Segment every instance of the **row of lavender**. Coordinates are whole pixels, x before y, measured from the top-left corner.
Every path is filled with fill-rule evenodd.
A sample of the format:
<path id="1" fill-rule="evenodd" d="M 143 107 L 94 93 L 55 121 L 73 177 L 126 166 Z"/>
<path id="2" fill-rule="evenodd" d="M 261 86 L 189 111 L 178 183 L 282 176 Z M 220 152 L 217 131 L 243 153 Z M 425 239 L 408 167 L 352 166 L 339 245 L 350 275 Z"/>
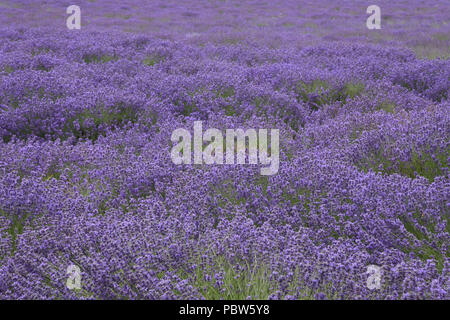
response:
<path id="1" fill-rule="evenodd" d="M 448 299 L 450 277 L 449 162 L 449 116 L 450 60 L 423 60 L 407 47 L 370 43 L 363 38 L 337 39 L 284 32 L 279 45 L 274 46 L 274 33 L 264 41 L 256 36 L 262 26 L 245 24 L 248 41 L 217 41 L 217 26 L 198 36 L 187 37 L 174 26 L 165 38 L 133 33 L 55 30 L 9 26 L 0 31 L 0 298 L 62 298 L 85 299 L 105 298 L 158 299 L 202 298 L 349 299 Z M 170 159 L 170 135 L 175 128 L 192 128 L 194 120 L 202 120 L 206 128 L 280 128 L 280 170 L 275 176 L 263 177 L 255 165 L 177 166 Z M 367 265 L 379 265 L 382 269 L 381 289 L 373 290 L 367 288 Z M 82 290 L 70 290 L 66 285 L 68 266 L 73 264 L 81 268 Z M 258 9 L 257 3 L 245 2 L 245 11 L 228 2 L 221 13 L 231 17 L 251 9 L 272 13 L 275 7 Z M 192 25 L 192 17 L 179 8 L 169 6 L 169 11 L 182 17 L 180 25 Z M 226 38 L 244 34 L 226 27 Z M 278 7 L 287 11 L 293 4 L 287 1 Z M 324 9 L 318 20 L 330 14 Z M 23 12 L 24 8 L 13 8 L 11 12 Z M 203 19 L 197 28 L 211 20 Z M 410 30 L 405 26 L 401 37 Z"/>

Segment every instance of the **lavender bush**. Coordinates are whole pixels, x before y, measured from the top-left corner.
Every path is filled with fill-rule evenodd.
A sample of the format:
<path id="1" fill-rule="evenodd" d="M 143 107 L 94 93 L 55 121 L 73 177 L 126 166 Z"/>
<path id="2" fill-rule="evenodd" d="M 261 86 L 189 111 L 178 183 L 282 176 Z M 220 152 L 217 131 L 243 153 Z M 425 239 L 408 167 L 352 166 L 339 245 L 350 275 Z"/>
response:
<path id="1" fill-rule="evenodd" d="M 329 1 L 175 1 L 102 1 L 76 0 L 82 11 L 81 30 L 68 30 L 65 24 L 67 1 L 2 0 L 0 10 L 0 299 L 449 299 L 450 269 L 449 150 L 450 118 L 449 1 L 377 1 L 382 11 L 381 30 L 366 29 L 366 8 L 370 3 L 351 0 Z M 262 176 L 257 165 L 174 165 L 170 159 L 171 133 L 178 128 L 191 128 L 197 119 L 213 128 L 276 128 L 280 130 L 280 168 L 276 175 Z M 81 270 L 81 289 L 67 288 L 67 268 L 73 264 Z M 381 267 L 381 284 L 376 290 L 367 285 L 369 265 Z"/>

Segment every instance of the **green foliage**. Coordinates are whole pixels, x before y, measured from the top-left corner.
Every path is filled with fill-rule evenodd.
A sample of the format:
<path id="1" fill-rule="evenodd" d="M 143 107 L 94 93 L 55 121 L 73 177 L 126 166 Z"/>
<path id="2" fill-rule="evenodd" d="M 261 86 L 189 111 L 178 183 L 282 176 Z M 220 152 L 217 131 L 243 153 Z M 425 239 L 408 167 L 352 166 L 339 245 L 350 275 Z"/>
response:
<path id="1" fill-rule="evenodd" d="M 225 107 L 225 115 L 230 116 L 234 116 L 236 113 L 236 111 L 233 105 L 230 104 Z"/>
<path id="2" fill-rule="evenodd" d="M 137 122 L 137 112 L 133 107 L 119 104 L 113 108 L 106 108 L 101 106 L 94 109 L 85 110 L 69 120 L 66 124 L 64 132 L 70 132 L 78 139 L 86 138 L 95 141 L 99 137 L 100 133 L 98 127 L 102 124 L 108 127 L 116 126 L 120 126 L 129 122 Z M 86 120 L 92 119 L 94 125 L 89 127 L 86 124 Z M 78 121 L 79 129 L 73 124 L 74 121 Z"/>
<path id="3" fill-rule="evenodd" d="M 11 238 L 12 253 L 14 253 L 17 247 L 17 239 L 18 235 L 22 234 L 25 223 L 29 218 L 31 214 L 15 215 L 7 214 L 4 210 L 0 209 L 0 215 L 2 215 L 10 219 L 10 224 L 8 229 L 7 229 L 9 234 Z"/>
<path id="4" fill-rule="evenodd" d="M 217 92 L 217 95 L 225 99 L 226 98 L 232 97 L 235 96 L 235 89 L 232 87 L 227 87 L 222 90 Z"/>
<path id="5" fill-rule="evenodd" d="M 86 54 L 88 55 L 83 55 L 83 60 L 86 64 L 93 63 L 106 63 L 112 61 L 116 61 L 118 57 L 107 55 L 98 56 L 93 54 Z"/>
<path id="6" fill-rule="evenodd" d="M 8 143 L 12 140 L 12 136 L 10 135 L 3 135 L 2 139 L 4 143 Z"/>
<path id="7" fill-rule="evenodd" d="M 34 97 L 38 97 L 39 99 L 54 102 L 58 99 L 62 97 L 62 94 L 58 94 L 54 92 L 49 91 L 42 87 L 34 89 L 26 88 L 23 89 L 23 93 L 20 95 L 7 95 L 4 99 L 0 99 L 0 103 L 5 103 L 11 107 L 15 109 L 19 108 L 22 103 L 28 101 Z"/>
<path id="8" fill-rule="evenodd" d="M 348 98 L 352 99 L 359 95 L 364 89 L 364 85 L 358 82 L 354 83 L 352 82 L 347 84 L 341 88 L 336 88 L 334 87 L 326 81 L 322 80 L 315 80 L 309 83 L 301 82 L 295 88 L 296 97 L 299 102 L 302 101 L 308 104 L 312 110 L 317 111 L 321 106 L 339 101 L 345 104 Z"/>
<path id="9" fill-rule="evenodd" d="M 181 114 L 184 116 L 188 116 L 195 111 L 198 111 L 198 108 L 194 100 L 194 98 L 197 93 L 200 93 L 204 90 L 201 88 L 187 94 L 191 98 L 185 99 L 180 99 L 176 101 L 175 100 L 175 105 L 178 106 L 182 106 Z"/>
<path id="10" fill-rule="evenodd" d="M 227 99 L 235 96 L 235 91 L 233 87 L 228 87 L 218 91 L 216 93 L 217 98 L 218 97 L 220 97 L 224 99 Z M 237 112 L 232 103 L 230 103 L 226 105 L 224 109 L 225 113 L 225 115 L 229 116 L 233 116 L 236 115 Z"/>
<path id="11" fill-rule="evenodd" d="M 448 168 L 447 160 L 450 154 L 449 149 L 436 153 L 434 159 L 432 157 L 429 152 L 419 152 L 413 151 L 409 160 L 405 161 L 392 161 L 385 156 L 382 149 L 375 153 L 374 153 L 362 163 L 360 163 L 360 167 L 365 171 L 371 169 L 376 172 L 381 172 L 387 174 L 392 174 L 396 173 L 411 178 L 415 178 L 418 176 L 426 177 L 430 182 L 434 181 L 435 177 L 443 175 L 443 168 Z"/>
<path id="12" fill-rule="evenodd" d="M 245 198 L 238 197 L 238 196 L 233 185 L 231 180 L 226 180 L 221 182 L 220 186 L 214 187 L 213 188 L 213 192 L 218 195 L 221 195 L 218 199 L 218 206 L 224 208 L 226 204 L 227 203 L 231 203 L 233 205 L 239 205 L 247 203 Z"/>
<path id="13" fill-rule="evenodd" d="M 4 68 L 4 72 L 8 73 L 6 74 L 12 74 L 10 73 L 14 72 L 14 68 L 8 65 L 5 65 Z"/>
<path id="14" fill-rule="evenodd" d="M 424 261 L 431 259 L 435 260 L 437 264 L 436 266 L 439 272 L 441 272 L 444 266 L 445 256 L 436 248 L 428 244 L 430 240 L 425 233 L 418 229 L 415 225 L 410 219 L 405 217 L 401 217 L 400 219 L 404 226 L 407 231 L 420 241 L 424 242 L 420 248 L 403 248 L 402 250 L 407 253 L 414 252 L 415 255 Z M 416 211 L 413 215 L 413 219 L 426 228 L 429 232 L 434 233 L 435 231 L 435 224 L 429 222 L 423 219 L 419 211 Z M 447 227 L 450 222 L 450 218 L 447 217 Z M 446 256 L 450 258 L 450 252 L 447 252 Z M 415 245 L 411 241 L 411 246 Z M 441 242 L 438 246 L 442 246 Z"/>
<path id="15" fill-rule="evenodd" d="M 310 83 L 306 83 L 302 82 L 298 84 L 296 88 L 297 98 L 298 101 L 302 101 L 306 103 L 311 103 L 313 110 L 318 110 L 318 106 L 325 104 L 327 101 L 326 93 L 328 92 L 329 86 L 327 82 L 320 80 L 315 80 Z M 311 102 L 311 94 L 317 94 L 318 98 Z"/>
<path id="16" fill-rule="evenodd" d="M 159 63 L 164 61 L 164 58 L 159 56 L 160 55 L 151 55 L 149 56 L 148 56 L 141 62 L 145 65 L 150 66 L 154 66 Z"/>
<path id="17" fill-rule="evenodd" d="M 254 102 L 256 109 L 257 114 L 266 118 L 267 118 L 267 109 L 263 107 L 266 106 L 269 102 L 269 100 L 265 97 L 255 97 L 254 100 Z"/>
<path id="18" fill-rule="evenodd" d="M 352 130 L 349 136 L 350 143 L 355 141 L 361 136 L 365 129 L 363 128 L 352 127 Z"/>
<path id="19" fill-rule="evenodd" d="M 379 110 L 383 110 L 388 113 L 392 113 L 391 114 L 395 113 L 396 105 L 394 103 L 387 101 L 383 101 L 382 103 L 378 105 L 376 109 Z"/>
<path id="20" fill-rule="evenodd" d="M 188 116 L 193 112 L 197 110 L 197 107 L 195 103 L 194 102 L 190 103 L 185 101 L 182 102 L 183 106 L 182 115 L 187 116 Z"/>
<path id="21" fill-rule="evenodd" d="M 363 92 L 365 88 L 363 84 L 358 82 L 359 83 L 350 83 L 345 86 L 343 90 L 344 96 L 347 98 L 353 99 L 357 96 L 358 96 Z"/>
<path id="22" fill-rule="evenodd" d="M 400 174 L 413 178 L 418 175 L 426 178 L 431 181 L 434 181 L 434 178 L 443 174 L 442 168 L 448 167 L 447 161 L 449 154 L 448 149 L 447 152 L 437 153 L 435 161 L 429 153 L 421 153 L 421 154 L 414 152 L 413 153 L 410 161 L 400 162 L 399 165 L 399 170 Z"/>
<path id="23" fill-rule="evenodd" d="M 43 178 L 43 181 L 47 181 L 53 179 L 59 180 L 62 172 L 60 169 L 59 171 L 57 165 L 51 165 L 48 170 L 46 174 Z"/>
<path id="24" fill-rule="evenodd" d="M 226 257 L 214 255 L 215 257 L 211 263 L 202 263 L 201 258 L 197 258 L 196 264 L 197 268 L 194 270 L 193 285 L 206 300 L 244 300 L 249 297 L 253 300 L 267 300 L 270 296 L 280 290 L 280 284 L 274 278 L 270 264 L 264 263 L 256 259 L 251 263 L 245 260 L 240 261 L 233 265 Z M 293 296 L 300 294 L 299 300 L 312 300 L 317 290 L 307 289 L 306 287 L 299 291 L 299 284 L 301 288 L 304 282 L 302 279 L 301 270 L 297 268 L 291 278 L 287 287 L 282 291 L 286 292 L 278 298 L 284 299 L 286 294 Z M 324 292 L 328 299 L 336 298 L 330 291 L 331 287 L 325 284 L 319 291 Z M 220 273 L 220 283 L 219 285 L 214 277 Z M 181 275 L 183 279 L 190 275 L 186 273 Z"/>
<path id="25" fill-rule="evenodd" d="M 50 52 L 50 49 L 48 48 L 43 47 L 39 48 L 33 48 L 31 52 L 31 54 L 33 57 L 41 54 L 46 54 Z"/>
<path id="26" fill-rule="evenodd" d="M 312 198 L 312 194 L 310 190 L 306 188 L 299 188 L 292 192 L 288 192 L 287 190 L 283 190 L 282 196 L 285 203 L 289 203 L 291 207 L 295 205 L 298 206 L 300 201 L 298 197 L 303 197 L 303 202 L 301 203 L 306 213 L 310 211 L 310 206 Z"/>
<path id="27" fill-rule="evenodd" d="M 215 266 L 208 266 L 206 270 L 203 268 L 197 268 L 195 271 L 194 285 L 206 300 L 214 299 L 217 300 L 221 299 L 232 300 L 245 300 L 249 295 L 253 299 L 267 299 L 272 292 L 275 285 L 270 279 L 270 271 L 267 265 L 255 263 L 251 266 L 246 262 L 242 263 L 244 270 L 236 271 L 232 264 L 222 257 L 217 257 Z M 224 281 L 220 287 L 216 285 L 214 276 L 218 271 L 222 271 L 223 277 L 220 281 Z M 209 276 L 212 280 L 207 280 L 205 276 Z"/>

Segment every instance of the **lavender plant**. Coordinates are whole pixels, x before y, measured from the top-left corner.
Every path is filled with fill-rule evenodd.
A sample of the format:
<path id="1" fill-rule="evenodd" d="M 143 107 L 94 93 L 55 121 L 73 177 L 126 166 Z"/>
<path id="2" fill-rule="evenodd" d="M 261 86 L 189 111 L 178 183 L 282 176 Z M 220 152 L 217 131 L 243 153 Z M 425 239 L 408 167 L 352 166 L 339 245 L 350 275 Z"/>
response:
<path id="1" fill-rule="evenodd" d="M 366 29 L 366 7 L 358 1 L 225 1 L 125 0 L 121 2 L 77 0 L 82 13 L 80 30 L 68 30 L 64 22 L 66 3 L 62 1 L 3 0 L 0 9 L 0 299 L 450 299 L 449 149 L 450 115 L 449 1 L 377 1 L 383 15 L 380 30 Z M 262 176 L 258 165 L 174 164 L 171 159 L 171 133 L 180 127 L 189 130 L 197 120 L 207 129 L 272 128 L 279 129 L 279 169 L 275 175 Z M 379 288 L 367 287 L 369 265 L 379 266 L 382 271 Z M 71 264 L 81 273 L 81 288 L 66 285 Z"/>

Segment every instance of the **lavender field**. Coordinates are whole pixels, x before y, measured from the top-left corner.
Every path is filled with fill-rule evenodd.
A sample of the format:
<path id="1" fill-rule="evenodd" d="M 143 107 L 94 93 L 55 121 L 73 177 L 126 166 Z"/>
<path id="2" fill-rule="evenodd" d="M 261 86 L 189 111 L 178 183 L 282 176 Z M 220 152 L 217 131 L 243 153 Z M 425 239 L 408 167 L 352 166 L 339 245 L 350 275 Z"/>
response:
<path id="1" fill-rule="evenodd" d="M 446 0 L 355 1 L 159 0 L 73 0 L 0 0 L 0 299 L 450 299 L 450 141 L 450 2 Z M 199 120 L 205 129 L 279 129 L 279 168 L 274 175 L 261 175 L 261 164 L 175 164 L 171 157 L 173 131 L 182 127 L 191 132 Z M 66 9 L 70 4 L 81 7 L 81 29 L 68 30 Z M 381 8 L 381 29 L 367 29 L 367 7 L 374 4 Z"/>

